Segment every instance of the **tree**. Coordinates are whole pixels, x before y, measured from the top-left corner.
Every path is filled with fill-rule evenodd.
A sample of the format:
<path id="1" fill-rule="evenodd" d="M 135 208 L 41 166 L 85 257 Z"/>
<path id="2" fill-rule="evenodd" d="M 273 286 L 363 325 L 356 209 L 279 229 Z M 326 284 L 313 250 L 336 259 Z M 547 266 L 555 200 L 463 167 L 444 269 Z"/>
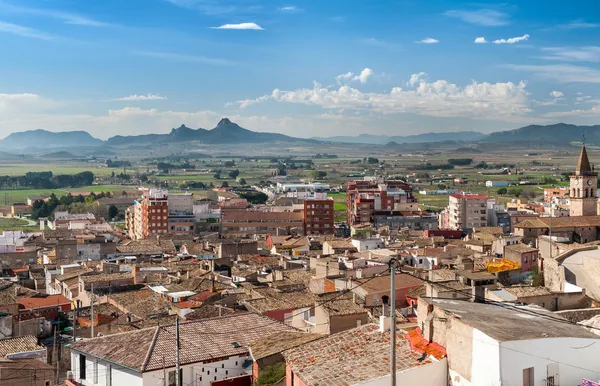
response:
<path id="1" fill-rule="evenodd" d="M 327 173 L 323 171 L 313 171 L 312 176 L 313 174 L 313 178 L 317 180 L 322 179 L 327 176 Z"/>
<path id="2" fill-rule="evenodd" d="M 242 177 L 239 181 L 240 185 L 247 185 L 247 183 L 245 179 L 243 178 Z"/>
<path id="3" fill-rule="evenodd" d="M 508 190 L 508 194 L 515 197 L 519 197 L 522 193 L 522 189 L 518 188 L 512 188 Z"/>
<path id="4" fill-rule="evenodd" d="M 503 195 L 507 194 L 507 188 L 501 187 L 503 188 L 499 188 L 497 192 L 498 195 Z"/>
<path id="5" fill-rule="evenodd" d="M 127 194 L 127 192 L 123 190 L 121 193 L 122 196 L 126 196 Z"/>
<path id="6" fill-rule="evenodd" d="M 219 179 L 221 178 L 221 174 L 219 173 L 215 173 L 213 177 L 218 180 Z"/>
<path id="7" fill-rule="evenodd" d="M 239 176 L 240 172 L 238 169 L 234 169 L 236 170 L 231 170 L 228 174 L 230 178 L 235 179 Z"/>
<path id="8" fill-rule="evenodd" d="M 118 214 L 119 210 L 118 209 L 115 205 L 111 205 L 108 209 L 108 215 L 109 219 L 111 219 L 115 218 Z"/>
<path id="9" fill-rule="evenodd" d="M 221 188 L 228 188 L 229 186 L 228 182 L 227 181 L 223 181 L 221 185 Z"/>
<path id="10" fill-rule="evenodd" d="M 235 161 L 233 160 L 229 161 L 225 161 L 224 166 L 227 167 L 234 167 L 235 165 Z"/>

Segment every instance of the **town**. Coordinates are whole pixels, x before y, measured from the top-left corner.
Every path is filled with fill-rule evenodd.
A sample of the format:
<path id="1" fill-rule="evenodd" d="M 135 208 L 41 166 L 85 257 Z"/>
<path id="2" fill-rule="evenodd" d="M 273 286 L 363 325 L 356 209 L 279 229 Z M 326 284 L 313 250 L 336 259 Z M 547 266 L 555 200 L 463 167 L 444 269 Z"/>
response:
<path id="1" fill-rule="evenodd" d="M 26 227 L 6 228 L 0 237 L 2 276 L 0 283 L 0 384 L 91 386 L 120 385 L 373 385 L 378 384 L 485 385 L 490 384 L 559 385 L 599 379 L 600 331 L 600 223 L 597 174 L 583 144 L 565 185 L 544 188 L 540 200 L 507 195 L 508 184 L 497 177 L 464 191 L 466 177 L 454 177 L 453 186 L 434 191 L 412 174 L 389 176 L 376 167 L 373 174 L 333 185 L 313 172 L 313 180 L 296 181 L 273 174 L 268 183 L 213 187 L 209 196 L 184 188 L 146 186 L 140 181 L 113 192 L 28 197 L 26 202 L 11 205 L 3 220 L 33 222 Z M 423 203 L 431 196 L 445 199 L 447 207 L 436 210 Z M 492 188 L 493 197 L 480 190 Z"/>

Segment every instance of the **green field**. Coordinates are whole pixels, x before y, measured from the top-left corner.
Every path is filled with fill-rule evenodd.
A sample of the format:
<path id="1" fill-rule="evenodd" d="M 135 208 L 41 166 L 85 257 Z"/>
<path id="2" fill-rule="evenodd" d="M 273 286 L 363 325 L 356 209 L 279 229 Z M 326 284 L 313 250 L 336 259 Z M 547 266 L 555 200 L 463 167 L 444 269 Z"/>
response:
<path id="1" fill-rule="evenodd" d="M 28 226 L 28 222 L 24 220 L 11 218 L 0 218 L 0 231 L 9 230 L 26 230 L 24 231 L 39 230 L 39 225 Z"/>
<path id="2" fill-rule="evenodd" d="M 22 189 L 14 190 L 0 189 L 0 205 L 10 205 L 14 203 L 25 203 L 28 197 L 37 196 L 49 196 L 53 193 L 60 197 L 70 192 L 75 195 L 79 193 L 100 192 L 105 192 L 110 191 L 117 195 L 121 194 L 122 191 L 131 191 L 136 189 L 138 187 L 132 186 L 110 185 L 93 185 L 89 186 L 76 188 L 52 189 Z"/>
<path id="3" fill-rule="evenodd" d="M 54 174 L 74 174 L 86 171 L 90 171 L 96 176 L 103 176 L 110 175 L 114 169 L 118 174 L 119 169 L 115 169 L 108 168 L 97 163 L 75 162 L 57 162 L 55 163 L 0 163 L 0 175 L 8 175 L 12 176 L 19 175 L 24 175 L 28 172 L 33 172 L 50 171 Z"/>

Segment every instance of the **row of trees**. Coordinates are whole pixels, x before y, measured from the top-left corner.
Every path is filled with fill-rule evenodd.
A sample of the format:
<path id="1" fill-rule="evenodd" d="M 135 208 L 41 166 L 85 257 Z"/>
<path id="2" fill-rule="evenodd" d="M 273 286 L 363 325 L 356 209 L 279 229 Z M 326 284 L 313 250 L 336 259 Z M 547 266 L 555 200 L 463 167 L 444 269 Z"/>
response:
<path id="1" fill-rule="evenodd" d="M 55 210 L 67 210 L 73 213 L 92 213 L 104 217 L 112 218 L 116 216 L 118 212 L 118 208 L 112 206 L 108 208 L 103 208 L 93 203 L 98 199 L 112 196 L 110 192 L 92 193 L 88 196 L 67 194 L 58 198 L 53 192 L 47 201 L 37 200 L 32 203 L 32 219 L 36 220 L 42 217 L 50 217 Z"/>
<path id="2" fill-rule="evenodd" d="M 94 182 L 94 173 L 87 171 L 83 172 L 71 175 L 55 175 L 51 172 L 28 172 L 23 176 L 0 176 L 0 188 L 7 189 L 27 188 L 38 189 L 50 189 L 70 187 L 78 187 L 90 185 Z"/>

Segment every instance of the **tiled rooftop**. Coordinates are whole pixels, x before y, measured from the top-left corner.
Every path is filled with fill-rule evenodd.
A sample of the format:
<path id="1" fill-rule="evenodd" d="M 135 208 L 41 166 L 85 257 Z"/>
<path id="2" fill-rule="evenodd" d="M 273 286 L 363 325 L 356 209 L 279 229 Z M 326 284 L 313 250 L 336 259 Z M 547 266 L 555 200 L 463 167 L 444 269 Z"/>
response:
<path id="1" fill-rule="evenodd" d="M 519 243 L 518 244 L 508 245 L 506 245 L 504 249 L 514 251 L 520 253 L 524 253 L 535 252 L 539 250 L 537 249 L 529 246 L 525 244 Z"/>
<path id="2" fill-rule="evenodd" d="M 330 316 L 349 315 L 354 314 L 367 313 L 366 309 L 353 301 L 353 295 L 350 293 L 343 294 L 340 292 L 334 292 L 318 295 L 317 303 L 327 310 Z"/>
<path id="3" fill-rule="evenodd" d="M 260 313 L 270 312 L 271 311 L 295 309 L 314 306 L 315 300 L 315 295 L 311 292 L 307 290 L 287 292 L 281 292 L 271 288 L 251 290 L 263 298 L 258 298 L 246 300 L 244 303 L 249 310 Z"/>
<path id="4" fill-rule="evenodd" d="M 391 279 L 389 275 L 365 279 L 360 279 L 355 281 L 358 286 L 365 291 L 370 292 L 374 292 L 389 291 L 391 284 Z M 421 285 L 423 281 L 410 275 L 406 274 L 396 274 L 395 277 L 395 284 L 397 289 L 415 287 Z"/>
<path id="5" fill-rule="evenodd" d="M 258 360 L 284 351 L 289 350 L 304 344 L 326 337 L 328 335 L 317 334 L 313 334 L 302 332 L 290 331 L 286 331 L 260 339 L 249 344 L 253 359 Z"/>
<path id="6" fill-rule="evenodd" d="M 14 354 L 19 353 L 36 351 L 45 349 L 44 346 L 39 345 L 36 336 L 32 335 L 27 335 L 25 336 L 0 340 L 0 358 L 3 358 L 10 354 Z"/>
<path id="7" fill-rule="evenodd" d="M 292 328 L 259 315 L 248 313 L 237 313 L 233 315 L 180 323 L 180 333 L 181 345 L 180 360 L 182 365 L 201 362 L 226 357 L 243 355 L 249 353 L 248 344 L 266 336 L 294 330 Z M 162 326 L 81 341 L 72 344 L 72 350 L 86 353 L 141 372 L 151 371 L 175 366 L 175 325 L 170 325 Z"/>
<path id="8" fill-rule="evenodd" d="M 309 343 L 287 351 L 283 353 L 293 372 L 308 386 L 332 386 L 359 384 L 389 375 L 389 354 L 390 336 L 389 332 L 383 333 L 379 331 L 379 326 L 371 323 L 360 327 L 335 334 Z M 422 362 L 418 361 L 422 354 L 412 350 L 409 342 L 400 332 L 397 337 L 397 371 L 399 372 L 433 363 L 431 358 L 425 358 Z"/>

